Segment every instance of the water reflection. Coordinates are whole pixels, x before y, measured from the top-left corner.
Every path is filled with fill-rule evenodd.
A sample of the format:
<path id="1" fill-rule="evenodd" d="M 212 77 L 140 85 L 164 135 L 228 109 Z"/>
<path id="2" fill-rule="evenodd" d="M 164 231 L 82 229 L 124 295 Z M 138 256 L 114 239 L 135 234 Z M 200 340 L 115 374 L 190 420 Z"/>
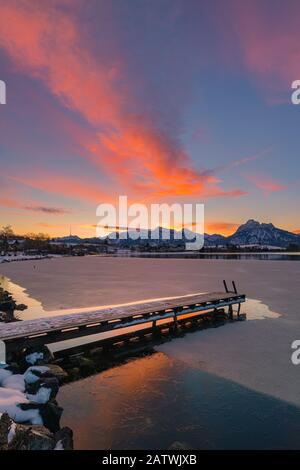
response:
<path id="1" fill-rule="evenodd" d="M 179 445 L 191 449 L 252 449 L 299 449 L 300 415 L 299 409 L 286 403 L 248 389 L 232 382 L 192 368 L 161 353 L 156 353 L 150 356 L 132 361 L 89 378 L 61 387 L 58 400 L 64 409 L 63 422 L 75 431 L 75 449 L 167 449 Z"/>
<path id="2" fill-rule="evenodd" d="M 249 252 L 237 253 L 205 253 L 182 251 L 184 252 L 161 252 L 157 253 L 153 252 L 120 252 L 110 256 L 114 257 L 149 258 L 163 258 L 186 259 L 207 259 L 214 260 L 212 259 L 221 260 L 259 260 L 270 261 L 274 260 L 279 261 L 300 261 L 300 252 L 273 252 L 253 253 Z"/>

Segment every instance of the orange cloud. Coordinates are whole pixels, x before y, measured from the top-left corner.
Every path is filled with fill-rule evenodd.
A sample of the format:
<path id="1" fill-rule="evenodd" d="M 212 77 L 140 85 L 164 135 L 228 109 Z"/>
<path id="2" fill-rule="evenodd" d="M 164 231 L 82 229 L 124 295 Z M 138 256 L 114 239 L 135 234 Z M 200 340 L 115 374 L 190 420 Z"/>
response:
<path id="1" fill-rule="evenodd" d="M 95 59 L 83 45 L 83 36 L 73 10 L 67 8 L 73 4 L 65 1 L 62 9 L 60 2 L 52 1 L 41 3 L 34 0 L 12 0 L 8 2 L 0 0 L 1 9 L 0 22 L 0 45 L 20 70 L 42 81 L 59 101 L 72 110 L 81 114 L 90 124 L 95 131 L 95 142 L 86 143 L 87 155 L 93 162 L 102 166 L 122 184 L 132 191 L 141 194 L 164 194 L 172 196 L 235 196 L 245 194 L 238 190 L 226 192 L 216 187 L 216 180 L 193 169 L 191 160 L 177 140 L 164 133 L 146 116 L 134 115 L 138 105 L 127 89 L 119 84 L 125 81 L 118 60 L 111 58 L 110 62 Z M 99 201 L 98 191 L 84 187 L 79 183 L 75 185 L 71 181 L 55 179 L 54 181 L 30 181 L 30 185 L 49 191 L 79 196 L 94 201 Z"/>
<path id="2" fill-rule="evenodd" d="M 236 223 L 226 222 L 206 222 L 205 225 L 205 231 L 210 234 L 220 234 L 228 236 L 235 232 L 239 226 L 240 225 Z"/>

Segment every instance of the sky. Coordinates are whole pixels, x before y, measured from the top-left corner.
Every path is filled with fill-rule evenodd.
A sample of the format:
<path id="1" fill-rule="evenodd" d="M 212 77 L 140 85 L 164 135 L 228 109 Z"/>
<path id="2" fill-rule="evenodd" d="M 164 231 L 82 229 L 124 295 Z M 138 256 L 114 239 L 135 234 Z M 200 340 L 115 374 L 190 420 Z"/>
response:
<path id="1" fill-rule="evenodd" d="M 6 105 L 0 105 L 0 225 L 11 224 L 17 233 L 46 232 L 52 236 L 69 234 L 70 229 L 79 236 L 95 236 L 96 208 L 101 203 L 117 204 L 119 195 L 127 195 L 130 203 L 203 203 L 205 207 L 205 232 L 229 234 L 250 217 L 292 231 L 300 231 L 299 211 L 300 179 L 299 139 L 300 107 L 291 103 L 291 83 L 300 78 L 300 21 L 298 0 L 252 0 L 246 3 L 239 0 L 51 0 L 0 0 L 0 79 L 6 83 Z"/>

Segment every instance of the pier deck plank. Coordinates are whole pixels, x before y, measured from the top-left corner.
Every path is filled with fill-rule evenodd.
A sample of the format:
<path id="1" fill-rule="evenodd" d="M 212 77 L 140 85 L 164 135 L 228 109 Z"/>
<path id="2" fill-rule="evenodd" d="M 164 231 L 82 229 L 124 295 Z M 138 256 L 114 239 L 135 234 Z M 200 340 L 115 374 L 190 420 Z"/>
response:
<path id="1" fill-rule="evenodd" d="M 231 292 L 211 292 L 204 294 L 196 294 L 168 299 L 163 299 L 108 308 L 93 310 L 83 313 L 78 313 L 56 316 L 5 324 L 0 324 L 0 339 L 6 341 L 11 341 L 35 335 L 49 334 L 68 329 L 92 326 L 96 323 L 105 324 L 112 322 L 111 329 L 114 329 L 113 325 L 115 321 L 122 321 L 126 319 L 134 321 L 135 317 L 145 317 L 141 320 L 145 323 L 149 314 L 149 322 L 156 313 L 161 313 L 170 310 L 170 317 L 174 315 L 174 310 L 179 309 L 179 314 L 182 307 L 192 307 L 196 312 L 197 306 L 204 310 L 209 310 L 211 304 L 213 309 L 215 304 L 222 303 L 227 305 L 234 304 L 238 304 L 245 301 L 245 295 Z M 185 313 L 184 309 L 181 314 Z M 165 317 L 169 316 L 166 313 Z"/>

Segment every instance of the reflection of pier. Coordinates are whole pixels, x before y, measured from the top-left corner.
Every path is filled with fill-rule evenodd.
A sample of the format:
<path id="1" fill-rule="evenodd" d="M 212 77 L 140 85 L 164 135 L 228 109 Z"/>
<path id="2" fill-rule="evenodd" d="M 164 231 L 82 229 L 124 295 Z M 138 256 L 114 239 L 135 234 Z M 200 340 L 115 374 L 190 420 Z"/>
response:
<path id="1" fill-rule="evenodd" d="M 85 313 L 78 313 L 23 321 L 16 324 L 4 324 L 0 326 L 0 339 L 5 341 L 8 353 L 19 351 L 23 348 L 33 347 L 38 348 L 45 345 L 101 333 L 106 333 L 103 338 L 97 338 L 97 343 L 113 344 L 147 334 L 160 333 L 163 329 L 175 330 L 182 324 L 188 322 L 196 322 L 203 319 L 216 319 L 223 317 L 233 319 L 234 315 L 233 306 L 237 305 L 237 316 L 239 316 L 241 304 L 246 300 L 245 295 L 238 293 L 233 281 L 233 291 L 229 291 L 224 280 L 225 292 L 215 292 L 151 301 L 101 309 Z M 119 329 L 119 334 L 115 334 Z"/>

